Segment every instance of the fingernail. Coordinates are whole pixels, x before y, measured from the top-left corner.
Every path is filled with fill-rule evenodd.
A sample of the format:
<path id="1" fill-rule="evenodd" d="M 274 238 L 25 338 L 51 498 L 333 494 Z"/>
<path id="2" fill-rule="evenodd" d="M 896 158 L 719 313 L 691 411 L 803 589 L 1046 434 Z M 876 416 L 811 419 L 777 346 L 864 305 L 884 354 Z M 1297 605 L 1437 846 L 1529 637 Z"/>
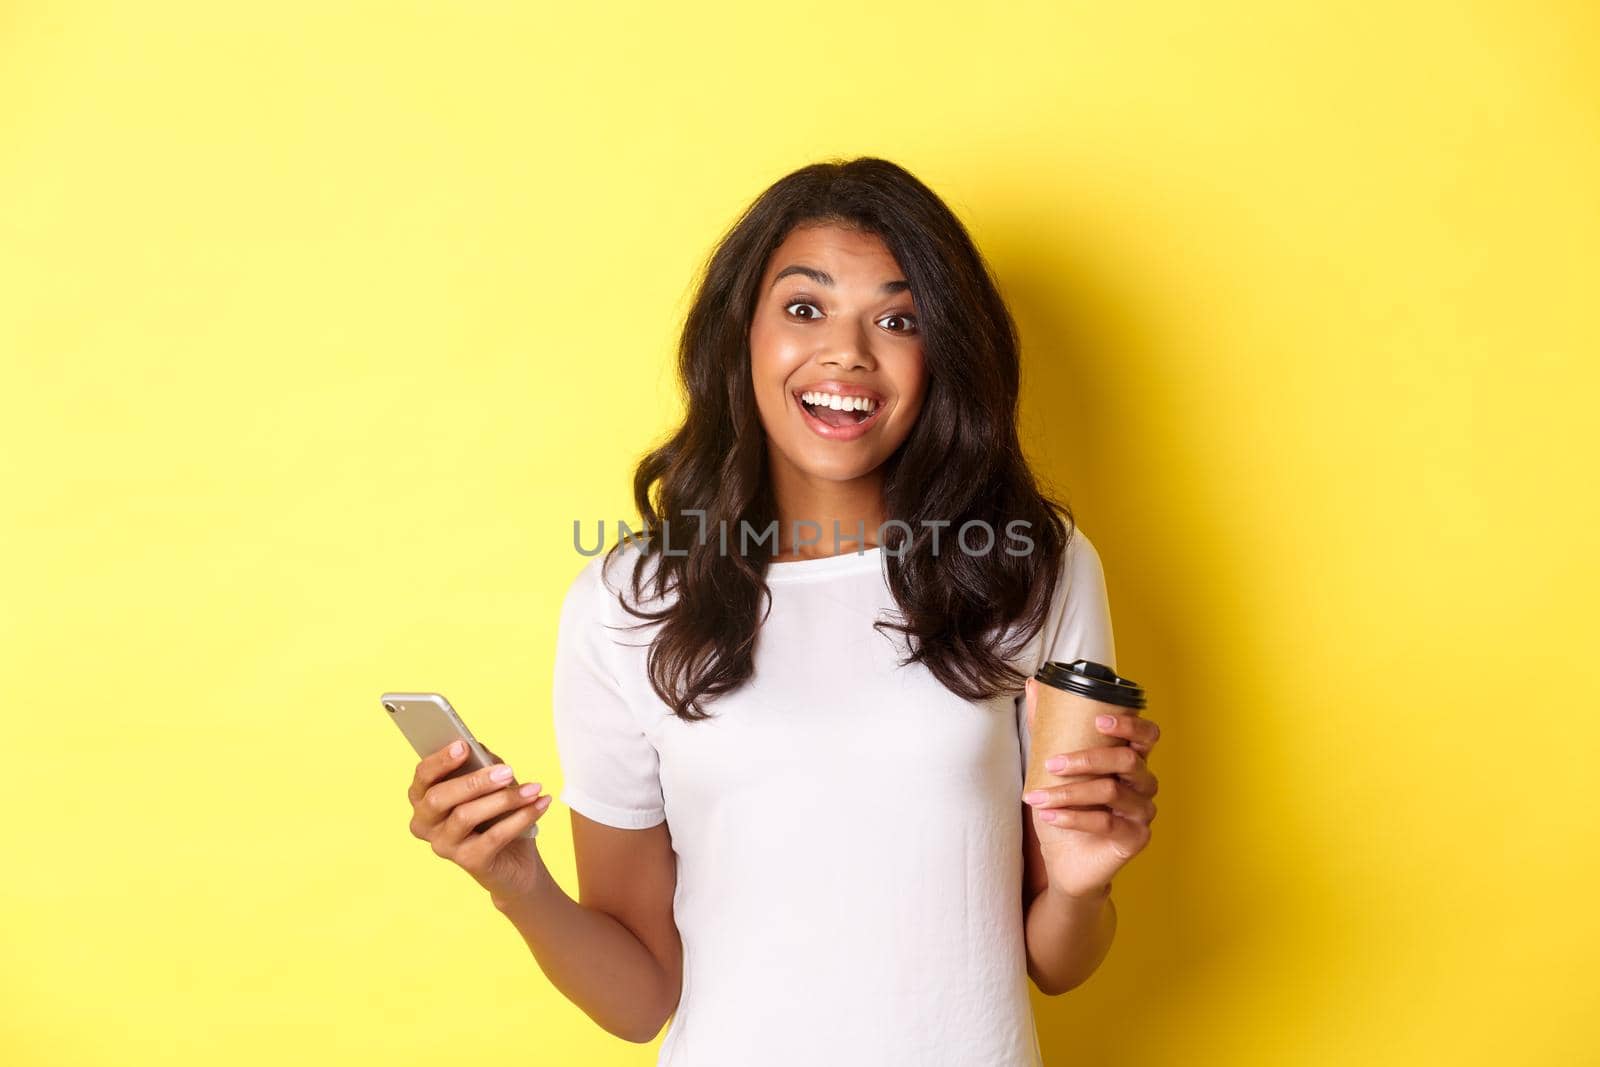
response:
<path id="1" fill-rule="evenodd" d="M 541 810 L 549 805 L 553 799 L 552 796 L 547 794 L 534 803 L 534 807 Z"/>
<path id="2" fill-rule="evenodd" d="M 1054 771 L 1058 771 L 1064 768 L 1066 761 L 1064 757 L 1060 756 L 1049 757 L 1045 762 L 1045 766 L 1047 770 Z"/>
<path id="3" fill-rule="evenodd" d="M 1096 718 L 1096 725 L 1102 728 L 1109 728 L 1115 725 L 1115 717 L 1111 715 L 1101 715 Z"/>
<path id="4" fill-rule="evenodd" d="M 464 743 L 460 741 L 456 741 L 450 745 L 449 754 L 452 758 L 461 756 L 464 750 Z"/>
<path id="5" fill-rule="evenodd" d="M 513 776 L 513 769 L 508 766 L 501 766 L 495 768 L 490 774 L 491 779 L 498 782 L 504 782 L 510 780 Z"/>
<path id="6" fill-rule="evenodd" d="M 1033 804 L 1037 804 L 1044 800 L 1046 795 L 1044 792 L 1035 790 L 1024 794 L 1023 799 L 1026 803 Z"/>
<path id="7" fill-rule="evenodd" d="M 526 798 L 530 798 L 538 794 L 541 787 L 539 782 L 524 784 L 519 790 L 520 795 Z"/>

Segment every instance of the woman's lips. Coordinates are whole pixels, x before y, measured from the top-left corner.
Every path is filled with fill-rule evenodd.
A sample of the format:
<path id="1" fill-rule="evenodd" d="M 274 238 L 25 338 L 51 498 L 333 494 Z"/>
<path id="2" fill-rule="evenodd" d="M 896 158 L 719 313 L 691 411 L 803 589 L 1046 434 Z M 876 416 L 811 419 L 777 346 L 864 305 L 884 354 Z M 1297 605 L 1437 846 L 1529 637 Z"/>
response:
<path id="1" fill-rule="evenodd" d="M 879 402 L 864 420 L 837 426 L 829 425 L 811 413 L 798 394 L 791 395 L 805 425 L 819 436 L 832 441 L 851 441 L 859 438 L 869 431 L 886 407 L 885 403 Z"/>

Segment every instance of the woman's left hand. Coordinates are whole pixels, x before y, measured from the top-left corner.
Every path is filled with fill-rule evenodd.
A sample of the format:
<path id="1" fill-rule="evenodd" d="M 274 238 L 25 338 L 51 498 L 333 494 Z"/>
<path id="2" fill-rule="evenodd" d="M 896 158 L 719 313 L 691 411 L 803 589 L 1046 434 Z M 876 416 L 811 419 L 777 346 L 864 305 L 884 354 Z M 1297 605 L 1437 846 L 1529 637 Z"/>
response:
<path id="1" fill-rule="evenodd" d="M 1033 807 L 1034 826 L 1048 873 L 1050 888 L 1074 896 L 1091 896 L 1107 890 L 1113 876 L 1150 841 L 1158 781 L 1147 765 L 1148 756 L 1161 734 L 1155 721 L 1136 714 L 1115 714 L 1110 726 L 1096 724 L 1102 734 L 1123 739 L 1128 743 L 1089 748 L 1051 756 L 1045 767 L 1058 776 L 1093 776 L 1024 794 L 1023 800 Z M 1027 717 L 1032 724 L 1037 682 L 1030 678 L 1026 683 Z"/>

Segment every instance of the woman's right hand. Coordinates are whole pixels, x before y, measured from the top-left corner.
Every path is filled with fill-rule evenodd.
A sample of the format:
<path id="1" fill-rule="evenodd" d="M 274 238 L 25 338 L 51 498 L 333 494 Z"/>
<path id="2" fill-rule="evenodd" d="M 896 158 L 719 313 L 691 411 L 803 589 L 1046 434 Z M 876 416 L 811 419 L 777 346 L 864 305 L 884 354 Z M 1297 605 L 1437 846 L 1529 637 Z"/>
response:
<path id="1" fill-rule="evenodd" d="M 510 771 L 493 751 L 488 751 L 495 764 L 455 778 L 443 777 L 467 759 L 465 742 L 454 742 L 419 760 L 407 795 L 414 809 L 409 828 L 415 837 L 429 842 L 436 854 L 459 865 L 497 899 L 512 899 L 532 889 L 543 864 L 533 840 L 517 837 L 529 825 L 537 821 L 549 807 L 552 797 L 542 793 L 538 781 L 519 788 L 510 774 L 503 783 L 492 779 L 493 771 Z M 513 812 L 480 833 L 474 827 L 505 811 Z M 458 744 L 460 751 L 452 755 L 451 749 Z"/>

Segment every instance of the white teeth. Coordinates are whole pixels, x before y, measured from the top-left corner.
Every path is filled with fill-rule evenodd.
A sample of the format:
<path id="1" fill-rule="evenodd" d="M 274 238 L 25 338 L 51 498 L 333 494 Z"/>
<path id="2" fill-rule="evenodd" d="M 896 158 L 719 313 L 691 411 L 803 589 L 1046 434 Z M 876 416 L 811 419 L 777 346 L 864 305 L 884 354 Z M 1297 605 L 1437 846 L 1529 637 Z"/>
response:
<path id="1" fill-rule="evenodd" d="M 834 410 L 871 412 L 875 407 L 875 402 L 870 398 L 862 396 L 853 396 L 847 397 L 831 393 L 816 391 L 801 393 L 801 398 L 805 403 L 815 406 L 826 406 Z"/>

